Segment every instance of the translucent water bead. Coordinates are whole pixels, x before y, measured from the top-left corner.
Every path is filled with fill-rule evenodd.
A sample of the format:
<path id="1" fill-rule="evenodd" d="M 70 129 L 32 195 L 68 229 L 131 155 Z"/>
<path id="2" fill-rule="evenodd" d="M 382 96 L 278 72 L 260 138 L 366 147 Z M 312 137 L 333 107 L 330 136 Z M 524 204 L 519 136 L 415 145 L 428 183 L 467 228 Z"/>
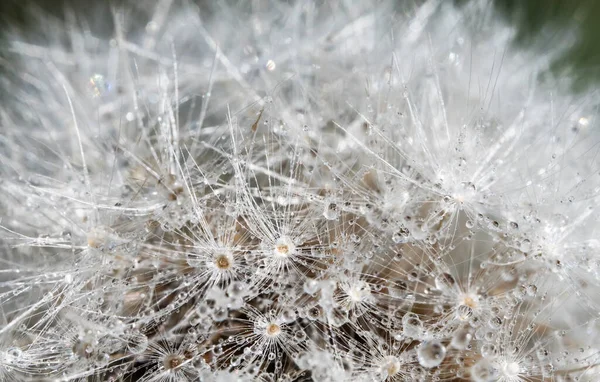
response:
<path id="1" fill-rule="evenodd" d="M 417 355 L 418 359 L 420 365 L 426 368 L 432 368 L 440 365 L 443 361 L 446 354 L 446 349 L 443 344 L 436 340 L 422 342 L 417 351 Z"/>

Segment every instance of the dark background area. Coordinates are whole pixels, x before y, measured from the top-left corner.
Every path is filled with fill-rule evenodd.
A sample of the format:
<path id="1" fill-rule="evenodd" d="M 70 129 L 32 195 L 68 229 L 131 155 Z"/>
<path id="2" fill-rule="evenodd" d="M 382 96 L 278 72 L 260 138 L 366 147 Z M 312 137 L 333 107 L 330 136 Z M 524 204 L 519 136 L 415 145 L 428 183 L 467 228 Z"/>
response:
<path id="1" fill-rule="evenodd" d="M 518 28 L 518 37 L 515 43 L 524 45 L 531 44 L 540 39 L 547 41 L 550 49 L 553 40 L 558 41 L 561 33 L 566 33 L 568 27 L 574 28 L 577 34 L 577 41 L 560 60 L 554 63 L 554 67 L 557 72 L 568 67 L 575 76 L 575 90 L 581 90 L 600 84 L 600 21 L 600 0 L 493 0 L 497 12 Z M 123 0 L 0 0 L 0 38 L 10 28 L 16 27 L 25 32 L 33 28 L 38 21 L 30 16 L 31 10 L 47 13 L 59 19 L 64 18 L 64 9 L 72 9 L 79 17 L 83 16 L 91 31 L 99 34 L 112 28 L 106 28 L 106 23 L 112 23 L 108 4 L 119 4 Z M 473 0 L 451 0 L 459 5 Z M 423 0 L 398 0 L 410 3 Z M 143 6 L 145 0 L 139 0 L 136 5 Z M 207 0 L 193 0 L 200 5 Z"/>

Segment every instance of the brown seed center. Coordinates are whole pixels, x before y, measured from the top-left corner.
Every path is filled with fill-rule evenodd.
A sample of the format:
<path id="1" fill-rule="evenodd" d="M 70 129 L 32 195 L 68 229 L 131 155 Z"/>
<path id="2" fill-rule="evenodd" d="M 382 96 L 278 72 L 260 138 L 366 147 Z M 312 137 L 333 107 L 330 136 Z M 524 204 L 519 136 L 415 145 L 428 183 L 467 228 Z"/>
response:
<path id="1" fill-rule="evenodd" d="M 277 248 L 278 253 L 282 254 L 283 255 L 287 255 L 289 253 L 289 249 L 288 245 L 283 244 L 281 245 L 277 245 L 276 250 Z"/>
<path id="2" fill-rule="evenodd" d="M 165 358 L 164 365 L 166 369 L 175 369 L 181 365 L 183 360 L 181 356 L 177 355 L 171 355 Z"/>
<path id="3" fill-rule="evenodd" d="M 280 326 L 274 323 L 271 323 L 267 325 L 266 331 L 268 335 L 273 336 L 274 336 L 278 335 L 281 331 L 281 330 Z"/>
<path id="4" fill-rule="evenodd" d="M 473 298 L 469 297 L 465 297 L 463 301 L 464 305 L 465 305 L 473 309 L 477 307 L 477 303 Z"/>
<path id="5" fill-rule="evenodd" d="M 230 268 L 231 264 L 230 260 L 229 259 L 226 255 L 219 255 L 216 260 L 216 264 L 219 269 L 226 269 Z"/>

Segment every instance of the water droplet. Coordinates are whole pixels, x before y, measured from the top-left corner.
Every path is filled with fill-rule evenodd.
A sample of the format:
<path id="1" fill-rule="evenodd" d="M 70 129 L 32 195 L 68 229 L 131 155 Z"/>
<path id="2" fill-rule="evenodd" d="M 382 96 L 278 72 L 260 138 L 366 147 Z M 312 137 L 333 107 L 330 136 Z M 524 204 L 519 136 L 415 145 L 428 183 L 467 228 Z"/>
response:
<path id="1" fill-rule="evenodd" d="M 451 291 L 456 283 L 455 280 L 451 274 L 447 273 L 442 273 L 435 278 L 435 283 L 436 289 L 441 290 L 439 291 L 446 292 Z"/>
<path id="2" fill-rule="evenodd" d="M 327 204 L 326 205 L 323 214 L 324 217 L 328 220 L 334 220 L 338 219 L 339 215 L 339 211 L 338 207 L 336 203 L 331 202 Z"/>
<path id="3" fill-rule="evenodd" d="M 229 286 L 227 290 L 230 297 L 238 297 L 243 296 L 246 289 L 246 285 L 244 283 L 237 281 L 233 281 Z"/>
<path id="4" fill-rule="evenodd" d="M 521 242 L 520 249 L 521 251 L 526 252 L 530 251 L 531 249 L 531 242 L 529 239 L 525 239 Z"/>
<path id="5" fill-rule="evenodd" d="M 432 340 L 421 343 L 417 351 L 417 355 L 418 361 L 420 365 L 426 368 L 432 368 L 437 366 L 441 364 L 446 354 L 446 349 L 443 344 L 436 340 Z"/>
<path id="6" fill-rule="evenodd" d="M 495 316 L 495 317 L 490 318 L 488 324 L 491 329 L 499 329 L 502 325 L 502 321 L 500 317 Z"/>
<path id="7" fill-rule="evenodd" d="M 93 96 L 98 97 L 102 96 L 109 91 L 111 87 L 109 83 L 102 74 L 95 74 L 90 77 L 89 81 L 89 85 Z"/>
<path id="8" fill-rule="evenodd" d="M 530 297 L 534 297 L 537 293 L 537 286 L 534 284 L 530 284 L 525 287 L 525 293 Z"/>
<path id="9" fill-rule="evenodd" d="M 539 348 L 536 350 L 536 354 L 538 358 L 538 359 L 542 360 L 548 357 L 549 353 L 545 348 Z"/>
<path id="10" fill-rule="evenodd" d="M 301 328 L 294 333 L 294 338 L 298 341 L 303 341 L 305 338 L 306 340 L 306 335 L 304 331 Z"/>
<path id="11" fill-rule="evenodd" d="M 469 344 L 472 338 L 472 335 L 468 330 L 464 329 L 460 329 L 453 333 L 451 342 L 451 346 L 455 348 L 456 349 L 462 350 L 466 348 Z"/>
<path id="12" fill-rule="evenodd" d="M 488 359 L 482 357 L 476 364 L 471 367 L 471 377 L 474 382 L 489 382 L 496 381 L 499 375 L 498 370 Z"/>
<path id="13" fill-rule="evenodd" d="M 319 308 L 315 306 L 315 307 L 308 309 L 307 314 L 307 318 L 309 318 L 311 320 L 316 320 L 320 317 L 320 313 L 321 313 Z"/>
<path id="14" fill-rule="evenodd" d="M 143 352 L 147 349 L 148 345 L 148 338 L 143 334 L 139 332 L 135 332 L 129 337 L 128 346 L 129 351 L 134 354 L 139 354 Z"/>
<path id="15" fill-rule="evenodd" d="M 303 288 L 304 292 L 311 295 L 315 294 L 320 288 L 320 287 L 319 283 L 315 280 L 311 279 L 305 281 Z"/>
<path id="16" fill-rule="evenodd" d="M 496 354 L 497 353 L 495 345 L 489 343 L 485 343 L 481 348 L 481 353 L 483 357 L 494 357 Z"/>
<path id="17" fill-rule="evenodd" d="M 464 321 L 470 320 L 474 313 L 472 308 L 466 305 L 459 305 L 456 311 L 456 316 L 459 320 Z"/>
<path id="18" fill-rule="evenodd" d="M 155 21 L 151 21 L 146 25 L 146 29 L 145 27 L 147 33 L 152 34 L 156 33 L 158 31 L 159 27 L 158 23 L 154 22 Z"/>
<path id="19" fill-rule="evenodd" d="M 11 347 L 6 350 L 5 360 L 7 364 L 11 364 L 14 365 L 18 363 L 23 353 L 22 350 L 16 347 Z"/>
<path id="20" fill-rule="evenodd" d="M 216 308 L 212 313 L 213 319 L 218 322 L 223 321 L 228 318 L 228 312 L 227 308 L 226 308 L 218 307 L 220 308 Z"/>
<path id="21" fill-rule="evenodd" d="M 394 243 L 399 244 L 406 243 L 410 234 L 410 232 L 407 228 L 403 227 L 401 227 L 398 231 L 393 234 L 392 239 Z"/>
<path id="22" fill-rule="evenodd" d="M 361 240 L 360 236 L 359 236 L 355 234 L 351 234 L 350 237 L 350 239 L 352 242 L 357 244 L 361 242 Z"/>
<path id="23" fill-rule="evenodd" d="M 296 314 L 293 308 L 285 308 L 282 312 L 281 317 L 284 323 L 290 323 L 296 320 Z"/>
<path id="24" fill-rule="evenodd" d="M 402 320 L 404 335 L 408 337 L 415 338 L 419 338 L 422 334 L 423 329 L 421 321 L 417 315 L 413 313 L 408 313 L 403 316 Z"/>

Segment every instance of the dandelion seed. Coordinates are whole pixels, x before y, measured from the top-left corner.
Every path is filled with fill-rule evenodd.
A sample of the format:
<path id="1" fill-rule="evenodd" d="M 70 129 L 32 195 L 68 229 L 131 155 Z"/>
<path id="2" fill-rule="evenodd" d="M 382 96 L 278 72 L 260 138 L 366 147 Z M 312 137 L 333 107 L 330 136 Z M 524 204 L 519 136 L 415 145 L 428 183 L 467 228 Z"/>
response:
<path id="1" fill-rule="evenodd" d="M 274 248 L 273 253 L 275 257 L 282 258 L 286 258 L 291 255 L 295 253 L 295 247 L 290 238 L 288 237 L 280 237 L 277 241 Z"/>

